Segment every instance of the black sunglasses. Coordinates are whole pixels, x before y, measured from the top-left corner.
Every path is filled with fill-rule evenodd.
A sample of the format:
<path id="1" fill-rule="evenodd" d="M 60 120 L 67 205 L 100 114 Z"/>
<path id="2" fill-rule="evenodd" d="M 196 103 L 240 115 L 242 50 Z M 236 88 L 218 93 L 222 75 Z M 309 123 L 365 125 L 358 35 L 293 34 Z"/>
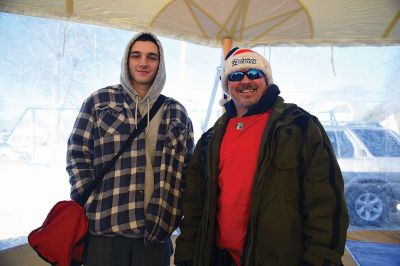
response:
<path id="1" fill-rule="evenodd" d="M 258 78 L 264 77 L 264 73 L 260 70 L 258 69 L 249 69 L 247 72 L 237 71 L 230 73 L 227 77 L 229 81 L 240 81 L 244 78 L 245 74 L 250 80 L 260 79 Z"/>

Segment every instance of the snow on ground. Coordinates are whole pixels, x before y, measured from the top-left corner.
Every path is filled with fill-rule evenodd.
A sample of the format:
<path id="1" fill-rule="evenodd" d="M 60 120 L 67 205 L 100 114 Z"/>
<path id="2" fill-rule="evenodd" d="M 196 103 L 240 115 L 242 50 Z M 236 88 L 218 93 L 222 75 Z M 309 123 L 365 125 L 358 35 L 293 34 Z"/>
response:
<path id="1" fill-rule="evenodd" d="M 13 243 L 17 244 L 26 240 L 26 236 L 34 229 L 40 226 L 43 222 L 52 206 L 59 200 L 69 199 L 69 189 L 68 176 L 65 170 L 65 165 L 57 164 L 51 166 L 27 164 L 11 163 L 4 164 L 0 162 L 0 177 L 1 181 L 0 192 L 0 200 L 1 204 L 0 213 L 0 249 Z"/>

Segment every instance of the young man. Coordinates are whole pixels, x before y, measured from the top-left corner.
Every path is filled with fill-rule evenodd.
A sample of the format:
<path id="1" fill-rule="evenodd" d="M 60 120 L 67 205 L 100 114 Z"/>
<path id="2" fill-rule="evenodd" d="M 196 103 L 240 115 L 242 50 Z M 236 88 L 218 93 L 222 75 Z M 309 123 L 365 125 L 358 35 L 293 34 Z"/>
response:
<path id="1" fill-rule="evenodd" d="M 85 265 L 95 266 L 124 265 L 169 265 L 169 258 L 172 253 L 170 235 L 177 227 L 182 217 L 181 198 L 183 177 L 182 172 L 192 154 L 193 146 L 193 133 L 192 124 L 183 106 L 175 100 L 167 97 L 164 103 L 152 119 L 145 119 L 146 128 L 121 155 L 109 172 L 105 174 L 99 186 L 93 191 L 85 204 L 85 208 L 89 222 L 89 241 Z M 99 168 L 104 167 L 118 151 L 142 119 L 149 111 L 161 93 L 166 79 L 164 56 L 162 46 L 158 39 L 151 33 L 139 33 L 130 40 L 123 56 L 120 80 L 121 84 L 104 88 L 93 93 L 83 104 L 68 142 L 67 168 L 70 178 L 72 200 L 79 200 L 94 180 Z"/>
<path id="2" fill-rule="evenodd" d="M 342 175 L 327 135 L 318 120 L 294 104 L 287 104 L 278 96 L 280 92 L 277 86 L 273 84 L 272 73 L 269 63 L 257 53 L 249 49 L 234 48 L 227 55 L 221 79 L 223 90 L 233 99 L 225 104 L 226 113 L 200 138 L 186 173 L 186 186 L 183 203 L 184 217 L 180 235 L 176 241 L 175 264 L 180 265 L 285 265 L 340 265 L 343 254 L 348 224 L 348 215 L 344 197 L 344 191 Z"/>

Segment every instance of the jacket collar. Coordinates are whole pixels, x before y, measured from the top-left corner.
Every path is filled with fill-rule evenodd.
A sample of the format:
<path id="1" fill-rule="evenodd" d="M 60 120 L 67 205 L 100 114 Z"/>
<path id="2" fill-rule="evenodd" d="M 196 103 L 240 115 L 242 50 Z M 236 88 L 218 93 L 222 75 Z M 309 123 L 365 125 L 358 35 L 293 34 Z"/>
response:
<path id="1" fill-rule="evenodd" d="M 268 88 L 265 93 L 255 105 L 251 107 L 247 113 L 243 116 L 250 116 L 252 115 L 264 113 L 268 111 L 274 104 L 280 92 L 280 91 L 277 85 L 273 84 L 268 87 Z M 233 100 L 231 100 L 224 104 L 227 114 L 229 118 L 232 118 L 237 116 L 237 111 L 235 106 Z"/>

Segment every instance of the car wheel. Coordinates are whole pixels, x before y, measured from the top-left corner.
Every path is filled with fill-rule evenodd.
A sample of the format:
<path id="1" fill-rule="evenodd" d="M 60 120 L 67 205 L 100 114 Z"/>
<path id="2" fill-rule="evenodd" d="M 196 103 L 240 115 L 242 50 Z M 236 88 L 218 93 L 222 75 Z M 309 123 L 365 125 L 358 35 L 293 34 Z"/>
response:
<path id="1" fill-rule="evenodd" d="M 351 190 L 350 188 L 347 194 L 347 200 L 350 217 L 350 223 L 354 225 L 365 226 L 369 225 L 378 226 L 386 222 L 389 215 L 389 211 L 388 200 L 384 188 L 379 184 L 373 183 L 371 184 L 361 184 L 355 185 Z"/>

